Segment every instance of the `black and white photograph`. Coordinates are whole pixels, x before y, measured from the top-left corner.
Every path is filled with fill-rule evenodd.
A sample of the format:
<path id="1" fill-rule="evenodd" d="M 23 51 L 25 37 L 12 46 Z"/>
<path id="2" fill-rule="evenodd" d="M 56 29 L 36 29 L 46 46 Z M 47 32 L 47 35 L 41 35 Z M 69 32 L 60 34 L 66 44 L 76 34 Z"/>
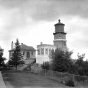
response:
<path id="1" fill-rule="evenodd" d="M 0 0 L 0 88 L 87 88 L 88 86 L 88 0 Z"/>

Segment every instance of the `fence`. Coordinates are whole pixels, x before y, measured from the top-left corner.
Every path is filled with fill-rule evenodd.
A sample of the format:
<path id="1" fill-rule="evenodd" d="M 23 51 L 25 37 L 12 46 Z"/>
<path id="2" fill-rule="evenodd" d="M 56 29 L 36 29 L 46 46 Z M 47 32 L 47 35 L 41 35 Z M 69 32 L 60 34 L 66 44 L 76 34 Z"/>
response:
<path id="1" fill-rule="evenodd" d="M 42 70 L 32 71 L 34 73 L 38 74 L 42 76 L 44 76 L 51 79 L 56 80 L 60 82 L 64 83 L 69 80 L 73 80 L 75 83 L 82 82 L 88 82 L 88 77 L 86 76 L 81 76 L 67 73 L 57 72 L 59 71 L 55 71 L 43 69 Z"/>

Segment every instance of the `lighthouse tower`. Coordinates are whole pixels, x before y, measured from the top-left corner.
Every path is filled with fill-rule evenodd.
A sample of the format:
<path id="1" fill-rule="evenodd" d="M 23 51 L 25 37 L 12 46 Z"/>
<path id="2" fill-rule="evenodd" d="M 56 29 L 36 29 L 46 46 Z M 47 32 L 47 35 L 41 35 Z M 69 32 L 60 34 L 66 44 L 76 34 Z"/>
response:
<path id="1" fill-rule="evenodd" d="M 53 33 L 54 35 L 54 41 L 53 41 L 55 46 L 59 49 L 63 50 L 67 50 L 66 39 L 66 33 L 64 32 L 64 28 L 65 24 L 61 23 L 59 19 L 59 22 L 53 26 L 55 26 L 55 33 Z"/>

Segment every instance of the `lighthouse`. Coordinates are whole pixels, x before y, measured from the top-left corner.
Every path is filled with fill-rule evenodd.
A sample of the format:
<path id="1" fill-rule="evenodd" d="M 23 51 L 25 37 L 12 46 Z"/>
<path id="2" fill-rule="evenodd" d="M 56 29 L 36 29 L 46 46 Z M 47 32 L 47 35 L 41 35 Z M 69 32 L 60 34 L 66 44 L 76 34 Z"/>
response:
<path id="1" fill-rule="evenodd" d="M 66 37 L 66 33 L 64 32 L 64 28 L 65 24 L 61 23 L 60 19 L 59 19 L 57 24 L 53 25 L 55 26 L 55 33 L 53 33 L 54 37 L 54 41 L 53 41 L 55 46 L 59 49 L 63 50 L 67 50 L 67 46 L 66 41 L 67 43 Z"/>

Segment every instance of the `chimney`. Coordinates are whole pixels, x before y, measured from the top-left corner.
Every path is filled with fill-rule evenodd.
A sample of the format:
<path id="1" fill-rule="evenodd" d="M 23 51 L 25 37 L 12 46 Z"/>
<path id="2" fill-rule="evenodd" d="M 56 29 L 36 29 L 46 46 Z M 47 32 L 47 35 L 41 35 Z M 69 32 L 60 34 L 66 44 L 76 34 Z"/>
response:
<path id="1" fill-rule="evenodd" d="M 13 48 L 13 42 L 12 40 L 11 47 L 11 51 Z"/>
<path id="2" fill-rule="evenodd" d="M 23 45 L 23 43 L 20 44 Z"/>
<path id="3" fill-rule="evenodd" d="M 42 43 L 41 41 L 40 45 L 44 44 Z"/>

